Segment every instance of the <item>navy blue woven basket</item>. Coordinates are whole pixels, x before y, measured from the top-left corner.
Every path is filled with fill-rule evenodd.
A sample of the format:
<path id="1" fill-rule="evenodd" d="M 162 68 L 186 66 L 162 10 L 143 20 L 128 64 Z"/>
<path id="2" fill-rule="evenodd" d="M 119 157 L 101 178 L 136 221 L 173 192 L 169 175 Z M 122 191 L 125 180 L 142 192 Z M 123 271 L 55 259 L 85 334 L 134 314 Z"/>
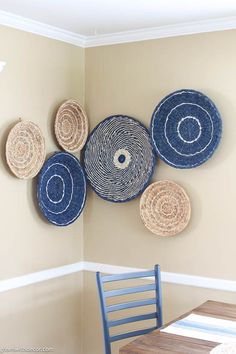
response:
<path id="1" fill-rule="evenodd" d="M 115 115 L 109 117 L 104 120 L 91 132 L 84 149 L 84 165 L 87 178 L 95 192 L 104 199 L 113 202 L 126 202 L 138 196 L 146 187 L 151 179 L 156 161 L 156 157 L 151 142 L 150 136 L 146 128 L 136 120 L 130 117 L 122 115 Z"/>
<path id="2" fill-rule="evenodd" d="M 70 224 L 76 220 L 84 208 L 86 196 L 86 181 L 84 172 L 78 159 L 69 153 L 61 152 L 56 152 L 45 162 L 40 172 L 38 179 L 37 196 L 40 208 L 42 212 L 49 222 L 59 226 L 65 226 Z"/>
<path id="3" fill-rule="evenodd" d="M 197 91 L 187 89 L 183 89 L 172 93 L 165 97 L 157 106 L 152 116 L 151 125 L 151 137 L 155 150 L 160 158 L 170 165 L 177 168 L 192 168 L 200 165 L 207 161 L 212 156 L 220 141 L 222 130 L 222 123 L 220 115 L 214 103 L 205 95 Z"/>

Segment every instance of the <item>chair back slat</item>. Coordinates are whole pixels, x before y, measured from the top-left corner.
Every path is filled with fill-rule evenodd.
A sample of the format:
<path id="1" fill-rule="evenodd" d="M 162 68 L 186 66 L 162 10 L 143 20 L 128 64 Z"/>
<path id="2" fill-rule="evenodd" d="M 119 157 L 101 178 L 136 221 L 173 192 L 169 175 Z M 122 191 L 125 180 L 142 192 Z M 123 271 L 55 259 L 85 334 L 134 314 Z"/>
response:
<path id="1" fill-rule="evenodd" d="M 150 298 L 152 299 L 147 299 L 141 300 L 131 301 L 108 306 L 106 307 L 106 311 L 107 313 L 127 309 L 138 307 L 151 305 L 156 304 L 156 298 Z"/>
<path id="2" fill-rule="evenodd" d="M 110 341 L 113 342 L 120 340 L 141 335 L 146 334 L 158 328 L 156 327 L 158 326 L 153 326 L 155 327 L 151 327 L 144 329 L 134 331 L 121 334 L 115 335 L 110 337 Z"/>
<path id="3" fill-rule="evenodd" d="M 107 282 L 116 281 L 126 280 L 139 278 L 144 277 L 142 278 L 149 277 L 154 277 L 155 275 L 154 269 L 150 271 L 144 271 L 129 273 L 119 274 L 111 275 L 107 275 L 103 276 L 103 283 Z"/>
<path id="4" fill-rule="evenodd" d="M 140 315 L 129 317 L 124 318 L 122 319 L 110 321 L 108 321 L 108 327 L 112 327 L 135 322 L 145 320 L 153 319 L 157 317 L 157 313 L 156 312 L 152 312 L 154 313 L 151 313 Z"/>
<path id="5" fill-rule="evenodd" d="M 155 273 L 156 292 L 156 306 L 158 315 L 157 320 L 157 324 L 158 328 L 162 326 L 163 322 L 162 311 L 162 299 L 161 282 L 161 274 L 160 267 L 159 265 L 155 265 L 154 269 Z"/>
<path id="6" fill-rule="evenodd" d="M 160 269 L 159 265 L 155 265 L 154 270 L 130 273 L 109 275 L 103 275 L 99 272 L 97 272 L 97 281 L 102 315 L 104 336 L 105 348 L 105 354 L 111 354 L 111 343 L 123 339 L 145 334 L 153 330 L 162 326 L 162 303 L 160 279 Z M 148 328 L 135 330 L 115 335 L 110 335 L 110 328 L 138 322 L 149 320 L 153 320 L 154 318 L 156 321 L 156 325 Z M 143 285 L 113 289 L 105 289 L 104 284 L 125 280 L 137 279 L 144 279 L 150 278 L 156 282 L 154 283 Z M 129 317 L 120 315 L 118 319 L 108 319 L 109 314 L 116 311 L 122 311 L 128 309 L 134 309 L 142 306 L 143 308 L 150 305 L 155 306 L 155 311 L 153 308 L 150 312 L 138 315 L 134 315 Z M 124 296 L 130 295 L 128 299 L 127 298 L 123 301 L 119 299 L 119 303 L 115 303 L 115 296 Z M 141 299 L 130 301 L 130 297 L 135 294 L 143 294 Z M 114 298 L 113 303 L 108 305 L 107 302 L 108 298 Z M 143 298 L 146 291 L 147 292 L 148 298 Z M 155 295 L 155 299 L 152 293 L 148 294 L 151 290 Z"/>
<path id="7" fill-rule="evenodd" d="M 147 284 L 149 285 L 144 285 L 133 287 L 126 288 L 122 289 L 118 289 L 114 290 L 106 291 L 104 293 L 105 298 L 110 297 L 124 295 L 143 292 L 150 291 L 152 291 L 156 289 L 156 285 L 154 284 Z"/>

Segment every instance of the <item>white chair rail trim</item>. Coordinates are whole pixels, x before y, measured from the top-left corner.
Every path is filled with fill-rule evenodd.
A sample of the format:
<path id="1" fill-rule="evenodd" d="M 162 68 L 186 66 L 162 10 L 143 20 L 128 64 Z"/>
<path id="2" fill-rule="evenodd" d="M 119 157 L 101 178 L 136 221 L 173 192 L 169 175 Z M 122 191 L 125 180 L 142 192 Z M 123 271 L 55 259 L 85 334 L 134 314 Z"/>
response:
<path id="1" fill-rule="evenodd" d="M 112 274 L 129 272 L 145 270 L 145 269 L 126 267 L 100 263 L 88 262 L 79 262 L 55 268 L 48 269 L 4 280 L 0 280 L 0 293 L 30 285 L 64 276 L 83 271 L 95 272 L 98 271 Z M 217 278 L 211 278 L 177 273 L 161 272 L 161 278 L 163 283 L 168 283 L 189 286 L 225 291 L 236 292 L 236 281 Z"/>

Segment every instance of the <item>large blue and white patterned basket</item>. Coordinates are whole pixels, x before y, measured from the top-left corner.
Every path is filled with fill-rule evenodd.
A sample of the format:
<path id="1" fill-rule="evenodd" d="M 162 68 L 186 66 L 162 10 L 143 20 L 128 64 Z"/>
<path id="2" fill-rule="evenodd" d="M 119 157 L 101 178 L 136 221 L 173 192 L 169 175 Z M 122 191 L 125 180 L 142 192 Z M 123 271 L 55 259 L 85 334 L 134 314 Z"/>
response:
<path id="1" fill-rule="evenodd" d="M 214 103 L 205 95 L 197 91 L 187 89 L 183 89 L 172 93 L 165 97 L 157 106 L 153 114 L 151 122 L 151 136 L 154 147 L 160 158 L 170 165 L 177 168 L 192 168 L 200 165 L 205 162 L 211 157 L 218 145 L 221 137 L 222 129 L 222 123 L 220 115 Z"/>
<path id="2" fill-rule="evenodd" d="M 39 174 L 37 190 L 37 196 L 40 208 L 42 212 L 49 222 L 59 226 L 65 226 L 70 224 L 76 220 L 84 208 L 86 196 L 86 181 L 84 172 L 78 159 L 69 153 L 63 152 L 57 152 L 50 157 L 44 164 Z"/>
<path id="3" fill-rule="evenodd" d="M 150 136 L 146 128 L 136 120 L 130 117 L 122 115 L 115 115 L 105 119 L 93 130 L 88 139 L 84 149 L 84 165 L 87 178 L 95 192 L 101 197 L 106 200 L 114 202 L 126 202 L 138 196 L 146 187 L 151 179 L 156 161 L 156 157 L 151 143 Z"/>

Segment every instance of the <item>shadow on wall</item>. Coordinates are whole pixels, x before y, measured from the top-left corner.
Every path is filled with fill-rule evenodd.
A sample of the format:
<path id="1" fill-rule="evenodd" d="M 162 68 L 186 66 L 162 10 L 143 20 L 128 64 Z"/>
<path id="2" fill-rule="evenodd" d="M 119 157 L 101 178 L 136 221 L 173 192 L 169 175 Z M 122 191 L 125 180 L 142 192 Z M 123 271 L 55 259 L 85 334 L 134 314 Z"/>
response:
<path id="1" fill-rule="evenodd" d="M 5 150 L 7 138 L 9 134 L 11 129 L 13 128 L 15 124 L 19 122 L 19 120 L 16 120 L 10 124 L 9 123 L 5 123 L 1 126 L 0 127 L 0 132 L 4 132 L 0 135 L 0 142 L 1 140 L 0 149 L 0 153 L 1 157 L 0 164 L 0 169 L 2 164 L 3 167 L 5 168 L 1 170 L 3 171 L 4 169 L 4 173 L 10 175 L 11 177 L 15 177 L 8 166 L 6 158 L 6 155 Z"/>
<path id="2" fill-rule="evenodd" d="M 29 205 L 33 207 L 35 211 L 35 213 L 32 213 L 32 219 L 33 217 L 36 221 L 39 219 L 43 222 L 48 226 L 54 226 L 54 225 L 49 223 L 43 215 L 40 210 L 37 197 L 37 176 L 27 181 L 27 198 Z"/>

